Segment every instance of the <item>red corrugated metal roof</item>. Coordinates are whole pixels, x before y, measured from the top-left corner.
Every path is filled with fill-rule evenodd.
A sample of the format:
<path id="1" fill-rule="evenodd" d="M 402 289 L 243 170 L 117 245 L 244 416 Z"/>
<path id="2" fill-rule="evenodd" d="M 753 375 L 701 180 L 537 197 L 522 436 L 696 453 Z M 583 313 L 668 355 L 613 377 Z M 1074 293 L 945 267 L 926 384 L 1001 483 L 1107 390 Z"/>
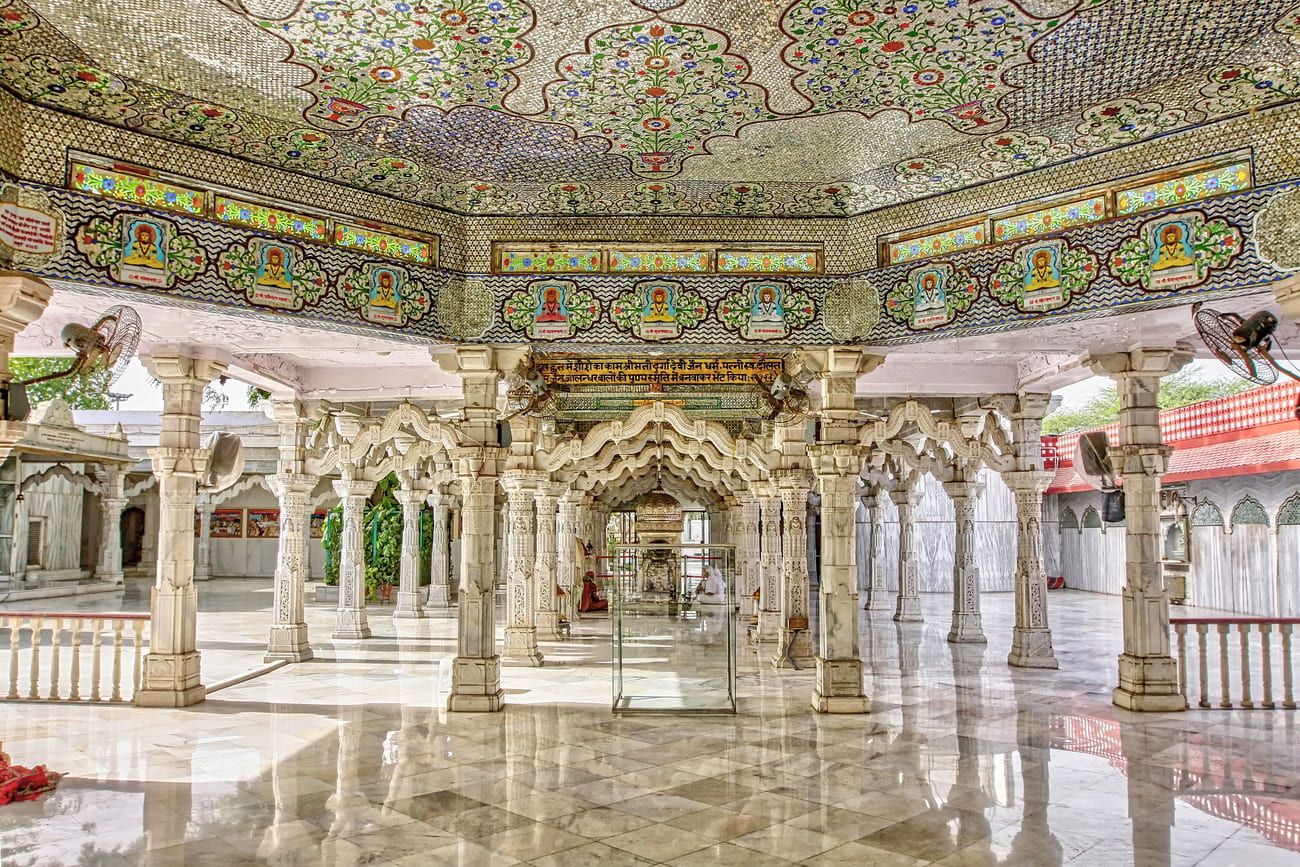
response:
<path id="1" fill-rule="evenodd" d="M 1164 482 L 1172 482 L 1300 469 L 1300 422 L 1296 418 L 1297 402 L 1300 398 L 1300 383 L 1287 382 L 1159 413 L 1164 440 L 1174 448 Z M 1090 489 L 1072 466 L 1079 433 L 1057 436 L 1055 446 L 1058 459 L 1055 468 L 1055 478 L 1046 493 L 1065 493 Z M 1118 424 L 1102 427 L 1112 444 L 1118 443 Z"/>

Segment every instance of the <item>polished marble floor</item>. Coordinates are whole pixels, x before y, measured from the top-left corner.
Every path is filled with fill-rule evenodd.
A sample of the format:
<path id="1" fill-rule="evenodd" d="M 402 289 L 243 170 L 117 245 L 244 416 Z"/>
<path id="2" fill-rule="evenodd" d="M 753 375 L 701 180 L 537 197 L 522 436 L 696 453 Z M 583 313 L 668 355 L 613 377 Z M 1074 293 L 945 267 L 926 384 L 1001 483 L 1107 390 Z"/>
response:
<path id="1" fill-rule="evenodd" d="M 366 642 L 328 642 L 332 610 L 312 604 L 307 615 L 321 657 L 220 691 L 199 707 L 177 711 L 45 704 L 0 704 L 0 738 L 17 763 L 43 762 L 69 774 L 55 793 L 38 802 L 0 807 L 0 865 L 464 864 L 615 865 L 655 864 L 1054 865 L 1300 865 L 1300 752 L 1294 711 L 1219 711 L 1143 717 L 1114 709 L 1108 698 L 1119 641 L 1119 599 L 1064 591 L 1050 597 L 1060 672 L 1011 670 L 1004 663 L 1010 637 L 1011 597 L 1000 593 L 984 597 L 989 648 L 947 645 L 948 598 L 925 597 L 925 624 L 900 626 L 880 615 L 862 626 L 874 712 L 862 717 L 818 716 L 808 709 L 811 672 L 773 671 L 767 657 L 739 648 L 740 713 L 734 716 L 612 715 L 609 620 L 583 620 L 568 643 L 543 643 L 546 667 L 504 669 L 508 708 L 496 715 L 453 715 L 443 710 L 455 624 L 447 611 L 423 621 L 392 621 L 383 608 L 371 613 L 376 637 Z M 256 582 L 214 581 L 201 587 L 204 670 L 256 666 L 269 617 L 270 590 Z M 130 607 L 147 594 L 129 587 L 125 599 L 78 600 L 78 607 Z"/>

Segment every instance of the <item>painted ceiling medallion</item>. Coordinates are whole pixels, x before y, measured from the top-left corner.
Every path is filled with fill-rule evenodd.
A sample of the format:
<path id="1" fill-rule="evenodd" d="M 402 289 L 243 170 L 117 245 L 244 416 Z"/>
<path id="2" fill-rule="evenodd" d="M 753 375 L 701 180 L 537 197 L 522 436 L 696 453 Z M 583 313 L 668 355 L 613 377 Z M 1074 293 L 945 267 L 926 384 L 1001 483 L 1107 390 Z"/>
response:
<path id="1" fill-rule="evenodd" d="M 678 7 L 684 5 L 685 0 L 632 0 L 633 5 L 652 12 L 661 13 Z"/>
<path id="2" fill-rule="evenodd" d="M 312 70 L 315 78 L 305 86 L 316 100 L 304 113 L 308 121 L 324 129 L 355 128 L 374 116 L 401 116 L 411 108 L 426 106 L 444 110 L 467 104 L 501 110 L 503 97 L 518 84 L 513 70 L 530 61 L 533 50 L 521 39 L 534 25 L 533 9 L 520 0 L 463 0 L 457 4 L 370 3 L 359 0 L 311 0 L 285 19 L 260 19 L 256 23 L 290 43 L 291 61 Z"/>
<path id="3" fill-rule="evenodd" d="M 657 19 L 606 28 L 588 37 L 586 53 L 568 56 L 559 63 L 560 79 L 545 86 L 546 119 L 573 127 L 579 136 L 598 136 L 610 141 L 612 151 L 628 158 L 632 172 L 645 177 L 665 177 L 677 174 L 686 158 L 702 153 L 708 137 L 733 133 L 746 123 L 774 118 L 766 106 L 762 87 L 748 82 L 749 65 L 742 57 L 727 53 L 728 39 L 724 33 L 702 26 L 673 23 Z"/>
<path id="4" fill-rule="evenodd" d="M 1005 81 L 1005 72 L 1030 61 L 1029 51 L 1034 41 L 1059 27 L 1083 9 L 1100 6 L 1109 0 L 1085 0 L 1068 14 L 1048 19 L 1035 18 L 1013 2 L 958 3 L 951 0 L 920 0 L 888 6 L 839 0 L 797 0 L 784 13 L 780 26 L 794 40 L 783 56 L 799 72 L 794 85 L 813 102 L 815 112 L 857 111 L 870 116 L 891 108 L 906 112 L 912 120 L 939 119 L 961 132 L 986 134 L 1004 127 L 1008 121 L 997 100 L 1016 89 Z"/>

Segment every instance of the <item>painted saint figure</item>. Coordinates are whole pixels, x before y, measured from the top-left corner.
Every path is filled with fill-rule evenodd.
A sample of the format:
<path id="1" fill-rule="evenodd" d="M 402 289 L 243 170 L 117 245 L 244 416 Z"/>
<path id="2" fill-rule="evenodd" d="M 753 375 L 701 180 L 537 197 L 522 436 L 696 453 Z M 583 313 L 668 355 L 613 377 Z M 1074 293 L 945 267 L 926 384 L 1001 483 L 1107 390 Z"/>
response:
<path id="1" fill-rule="evenodd" d="M 941 275 L 933 271 L 928 271 L 921 276 L 915 304 L 915 308 L 917 312 L 946 309 L 946 294 L 942 284 Z"/>
<path id="2" fill-rule="evenodd" d="M 564 304 L 563 290 L 559 287 L 554 285 L 548 285 L 543 290 L 539 306 L 535 314 L 535 323 L 565 323 L 568 319 Z"/>
<path id="3" fill-rule="evenodd" d="M 1041 248 L 1034 251 L 1031 257 L 1031 266 L 1025 280 L 1025 292 L 1029 293 L 1047 289 L 1058 288 L 1061 284 L 1053 250 L 1046 248 Z"/>
<path id="4" fill-rule="evenodd" d="M 771 284 L 763 284 L 755 289 L 755 297 L 750 316 L 751 322 L 760 322 L 779 323 L 783 322 L 784 314 L 778 289 Z"/>
<path id="5" fill-rule="evenodd" d="M 1155 249 L 1151 268 L 1153 272 L 1178 267 L 1186 267 L 1194 264 L 1194 254 L 1188 242 L 1186 230 L 1182 223 L 1172 222 L 1161 226 L 1158 232 L 1158 244 Z"/>
<path id="6" fill-rule="evenodd" d="M 396 311 L 399 298 L 396 275 L 391 270 L 385 269 L 374 271 L 369 304 L 373 307 L 381 307 Z"/>
<path id="7" fill-rule="evenodd" d="M 285 248 L 275 245 L 267 245 L 262 247 L 255 283 L 262 286 L 268 286 L 288 290 L 292 290 L 292 263 L 289 255 Z"/>
<path id="8" fill-rule="evenodd" d="M 166 254 L 161 242 L 159 229 L 152 224 L 144 221 L 138 221 L 132 224 L 127 243 L 123 252 L 122 265 L 161 270 L 165 269 Z"/>
<path id="9" fill-rule="evenodd" d="M 657 285 L 652 288 L 642 315 L 642 322 L 647 323 L 675 323 L 677 318 L 670 290 L 666 286 Z"/>

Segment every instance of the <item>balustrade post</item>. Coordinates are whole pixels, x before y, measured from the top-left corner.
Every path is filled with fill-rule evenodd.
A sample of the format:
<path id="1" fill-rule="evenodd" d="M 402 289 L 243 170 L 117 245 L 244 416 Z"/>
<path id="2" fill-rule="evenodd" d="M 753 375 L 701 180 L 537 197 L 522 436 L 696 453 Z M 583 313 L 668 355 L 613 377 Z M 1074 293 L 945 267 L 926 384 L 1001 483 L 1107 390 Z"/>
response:
<path id="1" fill-rule="evenodd" d="M 1219 636 L 1221 697 L 1220 707 L 1230 709 L 1233 705 L 1230 690 L 1229 647 L 1229 639 L 1230 625 L 1225 622 L 1216 625 Z"/>
<path id="2" fill-rule="evenodd" d="M 1178 685 L 1180 693 L 1186 702 L 1188 693 L 1187 685 L 1186 634 L 1186 624 L 1179 623 L 1174 626 L 1177 638 Z"/>
<path id="3" fill-rule="evenodd" d="M 90 700 L 98 702 L 101 697 L 100 685 L 101 675 L 102 634 L 104 627 L 104 622 L 102 618 L 97 618 L 92 621 L 92 680 Z"/>
<path id="4" fill-rule="evenodd" d="M 1211 704 L 1209 697 L 1208 659 L 1208 646 L 1209 642 L 1208 625 L 1201 623 L 1196 626 L 1198 638 L 1198 659 L 1200 690 L 1200 697 L 1197 705 L 1202 708 L 1209 708 Z"/>
<path id="5" fill-rule="evenodd" d="M 18 686 L 20 675 L 19 653 L 20 645 L 20 630 L 22 622 L 22 618 L 15 616 L 5 617 L 3 622 L 7 623 L 10 630 L 10 651 L 9 688 L 6 698 L 10 700 L 18 700 L 20 696 Z"/>
<path id="6" fill-rule="evenodd" d="M 1245 708 L 1253 708 L 1254 704 L 1252 699 L 1251 688 L 1250 655 L 1249 651 L 1250 641 L 1250 628 L 1248 623 L 1238 623 L 1238 634 L 1240 646 L 1242 689 L 1242 701 L 1241 706 Z"/>
<path id="7" fill-rule="evenodd" d="M 1284 623 L 1280 625 L 1281 639 L 1281 647 L 1283 672 L 1282 676 L 1283 682 L 1283 707 L 1287 709 L 1297 709 L 1293 691 L 1293 666 L 1291 653 L 1292 623 Z"/>
<path id="8" fill-rule="evenodd" d="M 1275 709 L 1272 691 L 1272 668 L 1270 635 L 1271 631 L 1271 625 L 1267 623 L 1260 623 L 1259 627 L 1261 642 L 1262 666 L 1262 707 L 1269 709 Z"/>

